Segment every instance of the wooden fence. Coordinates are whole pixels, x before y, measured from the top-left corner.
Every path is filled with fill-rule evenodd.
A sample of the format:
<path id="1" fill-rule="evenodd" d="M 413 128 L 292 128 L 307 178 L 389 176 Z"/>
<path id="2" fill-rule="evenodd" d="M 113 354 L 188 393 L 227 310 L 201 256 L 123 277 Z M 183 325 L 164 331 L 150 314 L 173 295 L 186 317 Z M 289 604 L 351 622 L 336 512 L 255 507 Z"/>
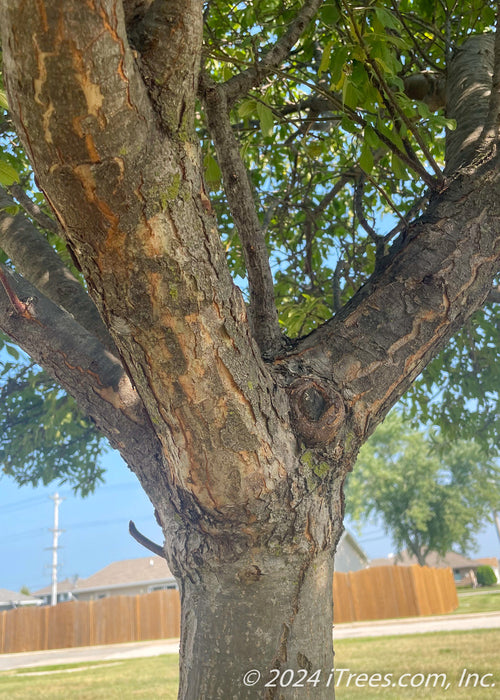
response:
<path id="1" fill-rule="evenodd" d="M 458 598 L 451 569 L 422 567 L 418 565 L 412 566 L 387 566 L 375 567 L 348 573 L 335 573 L 333 586 L 334 608 L 334 623 L 368 620 L 443 614 L 450 612 L 458 607 Z"/>
<path id="2" fill-rule="evenodd" d="M 0 612 L 0 653 L 8 653 L 180 637 L 180 602 L 178 590 L 161 590 L 146 595 L 109 597 L 93 601 L 75 601 L 37 608 L 27 607 Z M 372 568 L 350 573 L 335 573 L 333 585 L 335 623 L 366 620 L 448 613 L 457 607 L 458 600 L 451 570 L 415 566 L 409 567 L 390 566 Z"/>
<path id="3" fill-rule="evenodd" d="M 180 602 L 178 590 L 159 590 L 146 595 L 126 596 L 113 596 L 93 601 L 73 601 L 61 603 L 55 606 L 31 607 L 24 607 L 9 611 L 0 612 L 0 653 L 5 653 L 107 644 L 179 637 L 180 623 Z"/>

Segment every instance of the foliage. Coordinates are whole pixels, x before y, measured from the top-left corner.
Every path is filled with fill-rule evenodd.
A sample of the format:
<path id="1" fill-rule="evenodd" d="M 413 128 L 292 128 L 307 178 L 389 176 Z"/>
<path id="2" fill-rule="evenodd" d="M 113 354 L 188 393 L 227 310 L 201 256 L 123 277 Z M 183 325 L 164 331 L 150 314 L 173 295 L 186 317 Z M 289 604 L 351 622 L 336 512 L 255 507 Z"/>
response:
<path id="1" fill-rule="evenodd" d="M 481 0 L 469 2 L 407 0 L 397 3 L 386 0 L 352 3 L 342 0 L 326 0 L 274 77 L 241 97 L 233 105 L 231 120 L 253 188 L 270 256 L 275 285 L 275 294 L 282 331 L 292 337 L 304 335 L 339 311 L 377 268 L 404 225 L 418 216 L 444 164 L 445 131 L 455 126 L 439 111 L 433 112 L 425 102 L 410 100 L 403 89 L 406 77 L 425 70 L 444 78 L 451 54 L 470 34 L 492 30 L 495 11 Z M 11 388 L 2 418 L 6 438 L 1 447 L 4 470 L 22 482 L 48 481 L 60 474 L 76 484 L 83 478 L 82 492 L 92 488 L 100 473 L 95 460 L 104 443 L 98 439 L 92 425 L 78 414 L 71 401 L 34 368 L 15 367 L 14 346 L 5 339 L 2 378 Z M 500 432 L 497 355 L 500 316 L 492 304 L 472 320 L 428 368 L 407 395 L 406 410 L 409 417 L 435 422 L 450 439 L 457 435 L 478 438 L 485 449 L 495 442 Z M 286 32 L 303 3 L 299 0 L 262 0 L 229 4 L 216 0 L 205 5 L 205 69 L 216 81 L 226 81 L 253 65 Z M 245 290 L 246 274 L 242 251 L 222 189 L 221 174 L 200 106 L 197 127 L 203 151 L 206 179 L 217 214 L 231 272 Z M 17 181 L 44 213 L 53 216 L 37 186 L 9 115 L 3 86 L 0 82 L 0 184 L 7 187 Z M 48 239 L 74 274 L 79 276 L 62 240 L 52 231 L 45 230 L 32 218 L 40 233 Z M 23 414 L 25 439 L 11 426 L 19 425 L 14 396 L 34 405 Z M 24 382 L 28 370 L 30 389 L 12 390 L 14 381 Z M 50 411 L 55 408 L 63 423 L 56 429 Z M 16 267 L 0 250 L 0 262 Z M 40 406 L 41 394 L 37 387 L 45 391 L 45 409 Z M 59 446 L 50 451 L 49 438 Z M 7 462 L 7 448 L 15 450 Z"/>
<path id="2" fill-rule="evenodd" d="M 398 553 L 405 548 L 416 556 L 424 558 L 430 550 L 443 554 L 454 547 L 464 551 L 474 546 L 474 535 L 486 518 L 491 518 L 492 511 L 500 496 L 500 470 L 494 459 L 482 452 L 477 443 L 461 440 L 450 443 L 434 433 L 426 434 L 408 427 L 397 412 L 392 412 L 361 450 L 355 471 L 349 478 L 346 501 L 348 511 L 357 521 L 377 515 L 391 535 Z"/>
<path id="3" fill-rule="evenodd" d="M 19 484 L 45 485 L 55 481 L 72 485 L 83 497 L 93 491 L 102 478 L 103 470 L 99 465 L 98 459 L 105 447 L 105 441 L 91 421 L 80 412 L 73 399 L 60 389 L 57 383 L 9 344 L 5 343 L 1 357 L 10 358 L 0 362 L 0 431 L 2 438 L 0 445 L 0 465 L 4 474 L 15 478 Z M 0 336 L 0 349 L 3 340 Z"/>
<path id="4" fill-rule="evenodd" d="M 485 565 L 480 565 L 477 570 L 477 581 L 479 585 L 484 586 L 489 586 L 497 584 L 497 579 L 491 566 Z"/>

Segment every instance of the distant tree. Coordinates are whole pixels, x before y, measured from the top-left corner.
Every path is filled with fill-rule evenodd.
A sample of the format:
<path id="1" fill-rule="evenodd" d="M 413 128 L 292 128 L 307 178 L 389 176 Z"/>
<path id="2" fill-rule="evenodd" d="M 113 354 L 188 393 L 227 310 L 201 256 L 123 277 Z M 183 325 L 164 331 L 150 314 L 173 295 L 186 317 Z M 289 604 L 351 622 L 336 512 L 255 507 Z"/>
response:
<path id="1" fill-rule="evenodd" d="M 482 565 L 477 568 L 477 584 L 484 586 L 489 586 L 497 584 L 497 579 L 493 570 L 491 566 L 486 565 Z"/>
<path id="2" fill-rule="evenodd" d="M 31 595 L 31 592 L 28 587 L 24 585 L 24 586 L 21 587 L 20 592 L 21 594 L 29 596 Z"/>
<path id="3" fill-rule="evenodd" d="M 430 551 L 443 555 L 454 547 L 464 552 L 475 545 L 475 535 L 487 519 L 491 520 L 492 507 L 500 499 L 500 470 L 494 456 L 485 453 L 476 442 L 459 440 L 449 443 L 408 426 L 397 412 L 392 412 L 361 449 L 355 471 L 349 477 L 346 492 L 346 512 L 359 522 L 371 517 L 379 518 L 390 535 L 398 552 L 407 549 L 423 566 Z"/>

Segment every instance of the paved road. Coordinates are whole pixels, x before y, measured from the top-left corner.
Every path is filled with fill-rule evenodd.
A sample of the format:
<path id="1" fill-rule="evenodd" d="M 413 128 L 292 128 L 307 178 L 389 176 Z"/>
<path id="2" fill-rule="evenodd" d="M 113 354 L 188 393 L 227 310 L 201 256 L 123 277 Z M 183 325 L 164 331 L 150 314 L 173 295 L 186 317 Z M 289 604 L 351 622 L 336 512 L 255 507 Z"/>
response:
<path id="1" fill-rule="evenodd" d="M 96 661 L 117 661 L 125 659 L 154 656 L 165 654 L 178 653 L 179 644 L 178 640 L 159 640 L 155 641 L 54 650 L 0 655 L 0 671 L 11 670 L 18 668 Z M 422 633 L 448 630 L 453 631 L 475 629 L 500 628 L 500 612 L 485 614 L 450 615 L 419 618 L 407 618 L 403 620 L 388 620 L 358 623 L 348 623 L 334 626 L 334 639 L 338 639 Z"/>

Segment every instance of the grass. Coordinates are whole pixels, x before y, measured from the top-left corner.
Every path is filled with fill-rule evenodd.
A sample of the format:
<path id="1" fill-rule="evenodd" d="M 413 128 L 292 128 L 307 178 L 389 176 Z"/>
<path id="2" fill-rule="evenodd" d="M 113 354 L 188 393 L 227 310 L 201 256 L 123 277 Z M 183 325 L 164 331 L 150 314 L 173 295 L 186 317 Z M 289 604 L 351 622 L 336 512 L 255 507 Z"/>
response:
<path id="1" fill-rule="evenodd" d="M 384 698 L 391 700 L 410 698 L 464 698 L 472 697 L 476 700 L 487 700 L 497 698 L 500 685 L 500 660 L 497 655 L 500 644 L 500 630 L 449 632 L 366 639 L 349 639 L 336 641 L 336 669 L 348 669 L 336 688 L 337 700 Z M 25 669 L 0 673 L 0 699 L 5 700 L 100 700 L 133 700 L 140 698 L 151 700 L 177 700 L 178 659 L 176 655 L 113 662 L 70 664 L 66 666 Z M 474 687 L 474 677 L 469 683 L 469 687 L 457 687 L 464 668 L 482 677 L 490 673 L 494 676 L 485 678 L 484 683 L 496 683 L 497 687 Z M 448 690 L 441 687 L 441 677 L 437 687 L 423 687 L 427 674 L 446 674 L 446 682 L 450 684 Z M 413 678 L 414 684 L 423 686 L 402 688 L 391 686 L 404 674 L 410 674 L 401 680 L 409 685 L 412 674 L 423 674 Z M 392 674 L 389 687 L 384 687 L 374 674 Z M 46 670 L 55 671 L 47 675 L 28 675 Z M 348 672 L 354 674 L 349 684 L 345 683 Z M 317 698 L 325 697 L 318 686 Z M 369 687 L 370 680 L 381 687 Z"/>
<path id="2" fill-rule="evenodd" d="M 478 594 L 474 593 L 467 595 L 459 595 L 459 604 L 457 609 L 452 614 L 475 613 L 484 613 L 500 611 L 500 592 L 489 592 Z"/>
<path id="3" fill-rule="evenodd" d="M 147 700 L 176 700 L 178 684 L 178 655 L 166 655 L 164 656 L 126 660 L 119 663 L 113 662 L 70 664 L 62 666 L 38 667 L 0 673 L 0 699 L 5 700 Z M 49 675 L 30 675 L 28 674 L 50 671 Z M 83 670 L 75 670 L 79 665 Z"/>
<path id="4" fill-rule="evenodd" d="M 353 639 L 339 640 L 336 644 L 336 669 L 347 668 L 352 673 L 366 673 L 369 678 L 373 674 L 392 674 L 390 687 L 370 688 L 366 682 L 363 687 L 355 688 L 355 678 L 347 688 L 345 682 L 340 682 L 336 690 L 338 700 L 385 698 L 392 700 L 407 698 L 431 698 L 435 700 L 442 698 L 473 698 L 477 700 L 498 698 L 498 689 L 500 685 L 500 662 L 498 651 L 500 640 L 500 630 L 493 629 L 467 632 L 448 632 L 364 639 Z M 484 688 L 474 687 L 472 678 L 468 686 L 457 687 L 464 668 L 481 676 L 492 673 L 493 677 L 485 678 L 484 682 L 496 683 L 496 687 Z M 432 678 L 429 687 L 424 686 L 426 675 L 446 673 L 449 689 L 441 688 L 440 678 L 437 687 L 432 687 Z M 408 674 L 424 674 L 414 677 L 413 683 L 422 687 L 394 688 L 391 683 L 397 683 L 400 676 Z M 410 677 L 404 677 L 402 681 L 410 684 Z"/>

